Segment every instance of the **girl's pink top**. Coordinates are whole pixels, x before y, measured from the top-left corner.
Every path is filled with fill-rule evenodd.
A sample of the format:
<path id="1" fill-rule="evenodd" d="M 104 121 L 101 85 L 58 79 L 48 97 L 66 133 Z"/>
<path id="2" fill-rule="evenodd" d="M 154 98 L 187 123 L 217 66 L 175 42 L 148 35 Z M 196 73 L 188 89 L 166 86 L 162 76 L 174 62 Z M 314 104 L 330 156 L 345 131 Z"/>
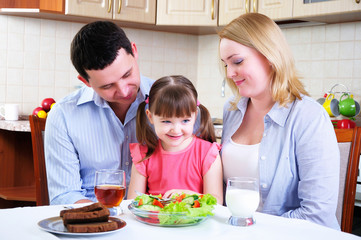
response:
<path id="1" fill-rule="evenodd" d="M 201 193 L 203 193 L 203 178 L 215 160 L 219 153 L 220 147 L 219 143 L 211 143 L 196 137 L 194 137 L 190 145 L 184 150 L 177 152 L 168 152 L 163 149 L 160 142 L 154 152 L 149 159 L 139 162 L 146 155 L 147 147 L 138 143 L 130 143 L 130 149 L 133 165 L 139 172 L 141 174 L 147 178 L 147 193 L 155 195 L 159 194 L 163 194 L 167 191 L 173 189 L 185 189 Z"/>

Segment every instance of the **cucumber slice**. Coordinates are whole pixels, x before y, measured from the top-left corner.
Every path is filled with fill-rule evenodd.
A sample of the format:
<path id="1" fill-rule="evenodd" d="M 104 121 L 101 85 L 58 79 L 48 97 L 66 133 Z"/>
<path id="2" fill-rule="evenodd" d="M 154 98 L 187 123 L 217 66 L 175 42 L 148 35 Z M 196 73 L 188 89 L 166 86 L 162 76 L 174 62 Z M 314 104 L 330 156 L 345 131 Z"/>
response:
<path id="1" fill-rule="evenodd" d="M 152 205 L 142 205 L 137 208 L 140 209 L 148 211 L 159 211 L 162 209 L 158 206 Z"/>

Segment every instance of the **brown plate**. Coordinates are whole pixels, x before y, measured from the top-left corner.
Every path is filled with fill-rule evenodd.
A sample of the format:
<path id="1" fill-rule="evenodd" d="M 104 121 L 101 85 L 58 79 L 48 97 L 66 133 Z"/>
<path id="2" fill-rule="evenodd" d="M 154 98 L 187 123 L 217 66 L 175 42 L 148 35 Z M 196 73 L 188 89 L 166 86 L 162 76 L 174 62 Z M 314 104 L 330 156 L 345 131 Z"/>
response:
<path id="1" fill-rule="evenodd" d="M 38 221 L 38 226 L 43 230 L 49 232 L 59 234 L 71 235 L 82 236 L 97 235 L 101 235 L 111 233 L 118 231 L 124 227 L 126 226 L 126 222 L 118 218 L 113 217 L 109 217 L 109 221 L 113 221 L 117 223 L 119 227 L 115 230 L 103 232 L 87 233 L 77 233 L 69 232 L 65 226 L 64 227 L 63 221 L 61 217 L 52 217 L 40 221 L 39 223 Z"/>

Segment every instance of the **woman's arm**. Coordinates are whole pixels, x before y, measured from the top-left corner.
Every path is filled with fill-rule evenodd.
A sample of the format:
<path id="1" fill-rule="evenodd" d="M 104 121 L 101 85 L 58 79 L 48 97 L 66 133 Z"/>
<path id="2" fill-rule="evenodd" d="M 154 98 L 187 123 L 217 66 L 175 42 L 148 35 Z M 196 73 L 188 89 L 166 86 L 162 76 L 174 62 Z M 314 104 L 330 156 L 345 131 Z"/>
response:
<path id="1" fill-rule="evenodd" d="M 282 215 L 286 217 L 306 219 L 330 227 L 337 228 L 337 222 L 335 216 L 337 205 L 337 201 L 339 182 L 340 161 L 339 150 L 333 127 L 329 118 L 326 113 L 313 118 L 312 122 L 307 122 L 304 120 L 306 126 L 298 126 L 295 149 L 296 161 L 299 181 L 298 186 L 298 198 L 301 199 L 299 208 L 288 211 Z"/>
<path id="2" fill-rule="evenodd" d="M 134 199 L 137 195 L 135 191 L 139 192 L 144 193 L 146 192 L 147 182 L 147 178 L 139 173 L 139 172 L 134 165 L 133 165 L 131 173 L 131 178 L 128 191 L 127 199 Z"/>

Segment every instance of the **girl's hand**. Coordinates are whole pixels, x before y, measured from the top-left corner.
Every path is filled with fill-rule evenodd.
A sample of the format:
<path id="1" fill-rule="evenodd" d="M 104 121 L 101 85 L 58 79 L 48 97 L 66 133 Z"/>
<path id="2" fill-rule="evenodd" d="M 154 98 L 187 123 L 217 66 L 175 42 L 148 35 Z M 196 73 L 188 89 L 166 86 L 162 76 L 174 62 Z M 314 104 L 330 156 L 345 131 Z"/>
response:
<path id="1" fill-rule="evenodd" d="M 173 190 L 168 190 L 165 194 L 164 192 L 163 198 L 171 198 L 174 194 L 178 194 L 179 195 L 183 193 L 188 194 L 201 194 L 193 191 L 181 189 L 171 189 Z"/>

